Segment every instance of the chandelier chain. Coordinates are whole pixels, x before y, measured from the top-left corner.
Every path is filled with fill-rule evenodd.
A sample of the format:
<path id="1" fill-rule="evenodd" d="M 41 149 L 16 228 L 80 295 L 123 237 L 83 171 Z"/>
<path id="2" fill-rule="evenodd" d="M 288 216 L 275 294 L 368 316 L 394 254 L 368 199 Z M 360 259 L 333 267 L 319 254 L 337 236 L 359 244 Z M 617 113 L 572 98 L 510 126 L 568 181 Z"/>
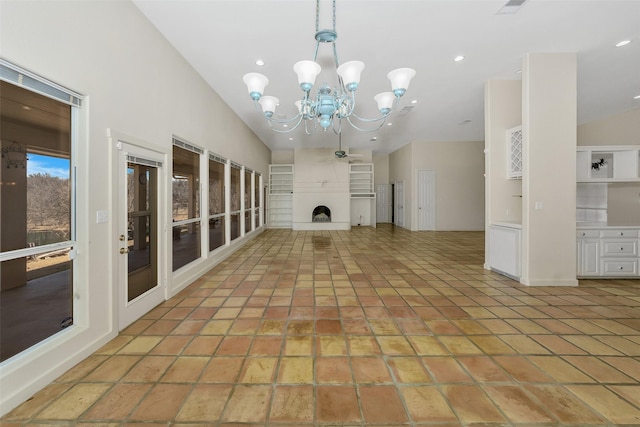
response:
<path id="1" fill-rule="evenodd" d="M 336 30 L 336 0 L 332 0 L 332 28 L 335 33 Z M 315 27 L 317 33 L 320 30 L 319 25 L 319 23 L 320 0 L 316 0 L 316 18 Z"/>

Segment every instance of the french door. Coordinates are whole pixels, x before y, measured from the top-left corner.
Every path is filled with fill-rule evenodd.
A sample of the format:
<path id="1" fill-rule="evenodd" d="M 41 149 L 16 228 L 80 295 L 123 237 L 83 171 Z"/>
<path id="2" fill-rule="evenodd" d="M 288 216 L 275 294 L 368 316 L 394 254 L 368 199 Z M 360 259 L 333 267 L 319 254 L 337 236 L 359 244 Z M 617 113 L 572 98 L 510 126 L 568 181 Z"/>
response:
<path id="1" fill-rule="evenodd" d="M 165 175 L 164 154 L 144 148 L 122 141 L 118 141 L 118 205 L 116 257 L 118 268 L 118 295 L 119 317 L 118 324 L 120 331 L 166 299 L 166 284 L 161 280 L 163 276 L 159 262 L 162 252 L 162 237 L 161 227 L 163 214 L 161 195 Z"/>

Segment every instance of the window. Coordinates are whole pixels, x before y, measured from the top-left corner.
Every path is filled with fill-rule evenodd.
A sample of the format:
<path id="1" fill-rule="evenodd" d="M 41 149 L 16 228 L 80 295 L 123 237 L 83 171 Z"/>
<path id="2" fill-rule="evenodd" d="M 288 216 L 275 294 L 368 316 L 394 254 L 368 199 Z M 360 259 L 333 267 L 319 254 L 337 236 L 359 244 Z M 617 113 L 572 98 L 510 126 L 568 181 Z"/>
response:
<path id="1" fill-rule="evenodd" d="M 232 241 L 240 237 L 240 218 L 242 213 L 241 210 L 241 166 L 233 162 L 231 163 L 230 186 L 230 222 L 231 227 L 230 238 Z"/>
<path id="2" fill-rule="evenodd" d="M 254 226 L 256 229 L 260 227 L 260 194 L 261 190 L 260 181 L 261 176 L 259 173 L 255 173 L 254 176 Z"/>
<path id="3" fill-rule="evenodd" d="M 5 360 L 74 324 L 73 289 L 73 255 L 76 246 L 75 225 L 74 139 L 77 109 L 81 104 L 80 96 L 4 61 L 0 61 L 1 78 L 5 81 L 0 81 L 0 134 L 2 155 L 0 162 L 0 268 L 0 362 Z"/>
<path id="4" fill-rule="evenodd" d="M 209 250 L 212 251 L 226 243 L 225 228 L 225 168 L 226 160 L 214 155 L 210 155 L 209 162 Z"/>
<path id="5" fill-rule="evenodd" d="M 201 257 L 201 228 L 200 197 L 200 155 L 203 151 L 174 138 L 173 155 L 172 196 L 173 236 L 172 254 L 173 258 L 173 272 L 189 263 Z"/>
<path id="6" fill-rule="evenodd" d="M 245 168 L 244 190 L 243 194 L 244 198 L 244 217 L 245 215 L 244 227 L 245 233 L 251 232 L 252 228 L 252 190 L 253 174 L 250 169 Z"/>

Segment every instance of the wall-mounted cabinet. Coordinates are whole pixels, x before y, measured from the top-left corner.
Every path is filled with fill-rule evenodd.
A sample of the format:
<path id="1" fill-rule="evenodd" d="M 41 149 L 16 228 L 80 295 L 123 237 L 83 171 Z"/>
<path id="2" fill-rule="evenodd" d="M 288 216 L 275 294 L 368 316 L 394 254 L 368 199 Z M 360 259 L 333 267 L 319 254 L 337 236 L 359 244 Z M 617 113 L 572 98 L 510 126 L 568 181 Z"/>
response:
<path id="1" fill-rule="evenodd" d="M 520 126 L 519 126 L 506 130 L 507 148 L 507 158 L 508 166 L 507 164 L 508 178 L 513 179 L 522 179 L 523 167 L 523 142 L 522 127 Z"/>
<path id="2" fill-rule="evenodd" d="M 584 146 L 577 148 L 577 156 L 576 169 L 578 182 L 621 182 L 640 181 L 640 146 Z"/>
<path id="3" fill-rule="evenodd" d="M 269 227 L 274 228 L 292 228 L 293 198 L 293 189 L 294 165 L 289 164 L 285 165 L 270 165 L 269 182 L 268 223 Z"/>

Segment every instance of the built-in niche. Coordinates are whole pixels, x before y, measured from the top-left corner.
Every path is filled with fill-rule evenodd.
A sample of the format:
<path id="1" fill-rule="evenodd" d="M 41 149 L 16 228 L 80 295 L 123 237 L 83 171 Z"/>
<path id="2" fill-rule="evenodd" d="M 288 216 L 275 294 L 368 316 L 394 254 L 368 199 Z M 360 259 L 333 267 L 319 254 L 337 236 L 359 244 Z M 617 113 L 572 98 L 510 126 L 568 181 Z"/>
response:
<path id="1" fill-rule="evenodd" d="M 323 205 L 321 205 L 314 208 L 312 214 L 312 222 L 331 222 L 331 212 L 329 208 Z"/>

